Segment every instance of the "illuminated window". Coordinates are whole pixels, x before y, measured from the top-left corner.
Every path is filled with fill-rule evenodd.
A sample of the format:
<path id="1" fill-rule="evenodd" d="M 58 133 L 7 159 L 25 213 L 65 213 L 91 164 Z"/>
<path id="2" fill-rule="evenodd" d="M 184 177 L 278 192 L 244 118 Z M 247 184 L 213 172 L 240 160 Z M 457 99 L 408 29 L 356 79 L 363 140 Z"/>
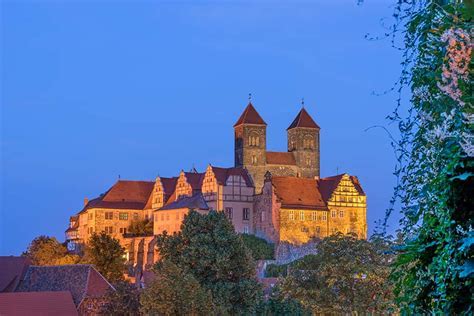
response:
<path id="1" fill-rule="evenodd" d="M 243 230 L 245 234 L 249 234 L 249 226 L 247 225 L 245 225 Z"/>
<path id="2" fill-rule="evenodd" d="M 119 213 L 119 219 L 122 220 L 128 220 L 128 213 Z"/>
<path id="3" fill-rule="evenodd" d="M 344 212 L 345 211 L 341 210 L 339 212 L 339 217 L 342 218 L 344 217 Z"/>
<path id="4" fill-rule="evenodd" d="M 312 221 L 316 221 L 317 219 L 317 212 L 313 212 L 315 211 L 311 212 L 311 219 Z"/>
<path id="5" fill-rule="evenodd" d="M 293 210 L 289 211 L 289 218 L 290 220 L 294 220 L 295 219 L 295 215 Z"/>
<path id="6" fill-rule="evenodd" d="M 325 213 L 323 213 L 322 218 L 323 221 L 326 221 L 327 219 L 327 214 Z"/>
<path id="7" fill-rule="evenodd" d="M 337 216 L 337 211 L 336 210 L 332 210 L 331 212 L 331 216 L 332 218 L 336 218 Z"/>
<path id="8" fill-rule="evenodd" d="M 134 220 L 138 220 L 138 213 L 134 213 L 133 216 L 133 218 Z"/>
<path id="9" fill-rule="evenodd" d="M 113 212 L 105 212 L 105 219 L 108 220 L 112 220 L 113 218 Z"/>
<path id="10" fill-rule="evenodd" d="M 252 164 L 257 164 L 257 158 L 254 154 L 252 157 Z"/>
<path id="11" fill-rule="evenodd" d="M 303 221 L 305 220 L 305 216 L 304 211 L 300 211 L 299 215 L 299 219 Z"/>

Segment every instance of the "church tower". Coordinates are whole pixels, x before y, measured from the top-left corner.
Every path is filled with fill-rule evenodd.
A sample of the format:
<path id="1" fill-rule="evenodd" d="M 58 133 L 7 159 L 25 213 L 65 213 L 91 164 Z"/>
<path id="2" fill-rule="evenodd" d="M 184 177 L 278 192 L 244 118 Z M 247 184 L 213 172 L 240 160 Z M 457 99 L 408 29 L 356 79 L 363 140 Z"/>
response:
<path id="1" fill-rule="evenodd" d="M 299 176 L 309 178 L 320 177 L 320 128 L 303 107 L 289 127 L 287 128 L 288 142 L 288 151 L 293 153 L 295 157 L 296 163 L 300 172 Z"/>
<path id="2" fill-rule="evenodd" d="M 266 159 L 266 127 L 267 125 L 255 109 L 250 101 L 249 103 L 240 117 L 234 126 L 235 138 L 235 167 L 244 167 L 248 170 L 255 182 L 258 182 L 258 178 L 263 180 L 263 175 L 265 171 Z M 255 185 L 258 189 L 263 183 L 255 183 Z"/>

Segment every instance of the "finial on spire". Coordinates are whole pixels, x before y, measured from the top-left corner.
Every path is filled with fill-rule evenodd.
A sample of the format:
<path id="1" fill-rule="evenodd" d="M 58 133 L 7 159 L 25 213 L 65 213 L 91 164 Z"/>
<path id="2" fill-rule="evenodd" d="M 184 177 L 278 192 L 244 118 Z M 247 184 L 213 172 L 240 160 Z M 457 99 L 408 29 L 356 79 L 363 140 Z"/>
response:
<path id="1" fill-rule="evenodd" d="M 251 103 L 252 95 L 253 94 L 249 93 L 248 96 L 249 103 Z"/>
<path id="2" fill-rule="evenodd" d="M 304 98 L 302 98 L 301 101 L 302 108 L 304 109 L 304 103 L 305 105 L 304 101 Z"/>

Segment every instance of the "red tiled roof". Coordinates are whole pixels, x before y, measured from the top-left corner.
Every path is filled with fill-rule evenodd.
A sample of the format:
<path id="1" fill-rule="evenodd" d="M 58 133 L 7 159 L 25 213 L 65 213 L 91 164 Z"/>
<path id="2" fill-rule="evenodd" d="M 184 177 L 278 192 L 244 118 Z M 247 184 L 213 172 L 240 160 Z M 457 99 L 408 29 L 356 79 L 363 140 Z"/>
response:
<path id="1" fill-rule="evenodd" d="M 331 198 L 332 194 L 339 184 L 344 174 L 340 174 L 340 175 L 333 176 L 319 179 L 318 182 L 319 191 L 320 191 L 323 198 L 326 202 Z M 364 195 L 365 195 L 365 193 L 362 188 L 357 177 L 355 176 L 349 176 L 350 179 L 354 185 L 359 194 Z"/>
<path id="2" fill-rule="evenodd" d="M 96 297 L 104 295 L 108 289 L 114 289 L 105 278 L 103 278 L 91 265 L 78 264 L 74 265 L 48 266 L 30 266 L 27 271 L 24 278 L 16 290 L 16 292 L 34 292 L 57 291 L 70 291 L 75 305 L 79 306 L 82 301 L 85 297 Z"/>
<path id="3" fill-rule="evenodd" d="M 267 150 L 266 155 L 266 160 L 267 164 L 289 165 L 296 165 L 296 161 L 294 156 L 293 153 L 289 152 L 268 152 Z"/>
<path id="4" fill-rule="evenodd" d="M 44 316 L 49 315 L 62 315 L 67 316 L 78 315 L 76 308 L 72 299 L 71 293 L 67 291 L 49 291 L 47 292 L 35 292 L 13 293 L 0 293 L 0 315 L 30 316 L 31 315 L 40 315 Z"/>
<path id="5" fill-rule="evenodd" d="M 317 180 L 308 178 L 288 177 L 272 177 L 272 183 L 275 189 L 275 193 L 279 199 L 283 207 L 291 208 L 312 209 L 327 209 L 326 204 L 322 197 L 317 185 Z"/>
<path id="6" fill-rule="evenodd" d="M 202 183 L 205 175 L 205 173 L 187 172 L 185 172 L 185 174 L 188 184 L 192 186 L 190 187 L 194 190 L 201 190 Z"/>
<path id="7" fill-rule="evenodd" d="M 0 256 L 0 292 L 11 292 L 15 291 L 19 283 L 23 278 L 31 262 L 27 257 L 4 256 Z"/>
<path id="8" fill-rule="evenodd" d="M 254 186 L 250 176 L 247 170 L 243 168 L 235 167 L 226 168 L 216 167 L 212 166 L 212 170 L 216 178 L 218 183 L 222 185 L 225 185 L 229 176 L 233 175 L 237 175 L 242 177 L 246 183 L 247 186 L 252 187 Z"/>
<path id="9" fill-rule="evenodd" d="M 154 186 L 154 182 L 148 181 L 141 181 L 119 180 L 104 194 L 97 198 L 90 200 L 81 212 L 83 212 L 91 208 L 101 208 L 124 209 L 133 209 L 140 210 L 144 209 L 151 194 Z"/>
<path id="10" fill-rule="evenodd" d="M 304 108 L 303 107 L 294 120 L 291 124 L 287 129 L 287 130 L 298 127 L 311 128 L 320 129 L 320 128 Z"/>
<path id="11" fill-rule="evenodd" d="M 253 106 L 252 103 L 249 103 L 242 114 L 238 120 L 234 125 L 234 127 L 243 124 L 244 124 L 267 125 L 263 119 L 261 117 Z"/>

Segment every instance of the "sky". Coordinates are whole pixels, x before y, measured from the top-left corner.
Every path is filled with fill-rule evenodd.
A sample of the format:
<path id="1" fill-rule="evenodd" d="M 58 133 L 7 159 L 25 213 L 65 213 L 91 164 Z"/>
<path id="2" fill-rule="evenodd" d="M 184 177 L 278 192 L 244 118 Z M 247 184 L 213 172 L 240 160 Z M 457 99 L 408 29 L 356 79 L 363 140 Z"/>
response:
<path id="1" fill-rule="evenodd" d="M 286 151 L 286 129 L 301 108 L 301 98 L 305 99 L 305 107 L 321 128 L 321 177 L 345 172 L 358 176 L 367 195 L 369 232 L 373 231 L 376 221 L 383 218 L 393 192 L 395 157 L 387 133 L 381 128 L 366 129 L 375 125 L 385 126 L 396 136 L 396 126 L 389 125 L 385 118 L 394 108 L 396 95 L 382 93 L 392 87 L 400 73 L 400 52 L 391 47 L 389 40 L 367 40 L 364 35 L 379 36 L 385 32 L 384 23 L 390 23 L 393 0 L 367 0 L 360 6 L 356 0 L 302 1 L 6 1 L 1 2 L 1 112 L 0 255 L 19 255 L 33 238 L 40 235 L 56 236 L 61 242 L 70 217 L 81 209 L 85 197 L 94 198 L 105 191 L 119 179 L 154 180 L 156 176 L 174 176 L 195 166 L 201 172 L 209 164 L 225 167 L 233 166 L 233 125 L 247 104 L 248 93 L 252 93 L 252 102 L 267 124 L 267 150 Z M 389 232 L 397 228 L 398 218 L 396 214 L 389 221 Z"/>

